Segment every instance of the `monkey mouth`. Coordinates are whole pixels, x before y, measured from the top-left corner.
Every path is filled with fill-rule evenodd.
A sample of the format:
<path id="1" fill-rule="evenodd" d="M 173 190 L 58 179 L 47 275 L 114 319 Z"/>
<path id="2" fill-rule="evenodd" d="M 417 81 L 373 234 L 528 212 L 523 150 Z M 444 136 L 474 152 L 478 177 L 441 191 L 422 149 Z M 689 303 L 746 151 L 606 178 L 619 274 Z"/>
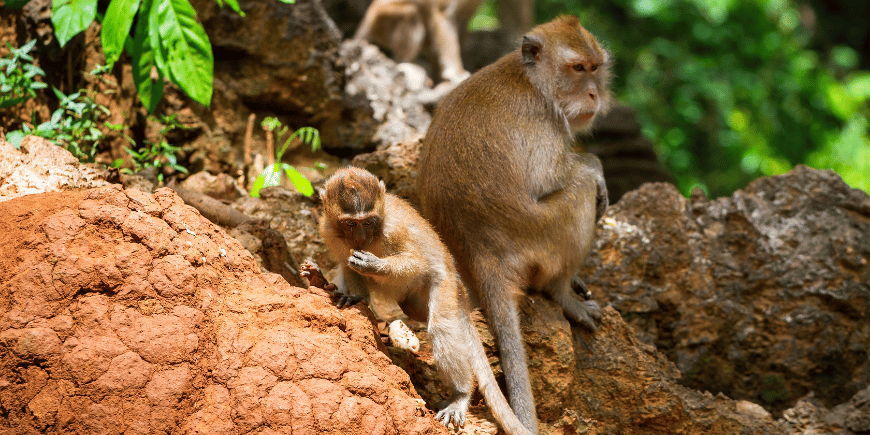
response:
<path id="1" fill-rule="evenodd" d="M 596 112 L 592 111 L 588 112 L 583 112 L 579 113 L 576 117 L 576 119 L 584 121 L 588 121 L 592 119 L 595 116 Z"/>

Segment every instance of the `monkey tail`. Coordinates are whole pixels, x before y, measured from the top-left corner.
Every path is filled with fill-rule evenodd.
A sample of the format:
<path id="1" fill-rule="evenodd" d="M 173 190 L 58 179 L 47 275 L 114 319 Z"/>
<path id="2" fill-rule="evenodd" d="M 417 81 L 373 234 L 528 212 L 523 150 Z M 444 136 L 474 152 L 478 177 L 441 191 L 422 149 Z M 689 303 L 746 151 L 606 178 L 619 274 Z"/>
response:
<path id="1" fill-rule="evenodd" d="M 473 325 L 471 325 L 471 332 L 474 338 L 473 343 L 478 343 L 473 347 L 473 370 L 478 382 L 478 387 L 483 395 L 495 418 L 503 430 L 510 435 L 533 435 L 521 422 L 513 411 L 501 390 L 494 376 L 490 367 L 481 341 L 479 335 Z"/>

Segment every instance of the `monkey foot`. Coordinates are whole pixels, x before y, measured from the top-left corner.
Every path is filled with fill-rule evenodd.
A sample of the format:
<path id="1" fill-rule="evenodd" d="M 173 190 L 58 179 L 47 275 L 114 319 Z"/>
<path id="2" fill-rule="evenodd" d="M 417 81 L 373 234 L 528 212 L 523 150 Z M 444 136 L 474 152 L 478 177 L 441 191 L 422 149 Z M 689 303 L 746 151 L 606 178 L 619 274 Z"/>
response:
<path id="1" fill-rule="evenodd" d="M 343 294 L 338 292 L 334 291 L 332 296 L 338 298 L 334 305 L 339 308 L 349 307 L 358 303 L 366 300 L 365 297 L 360 296 Z"/>
<path id="2" fill-rule="evenodd" d="M 601 319 L 601 309 L 594 300 L 582 301 L 576 298 L 571 298 L 571 300 L 561 304 L 566 315 L 570 319 L 585 327 L 591 331 L 595 331 L 597 328 L 596 322 Z"/>
<path id="3" fill-rule="evenodd" d="M 571 286 L 577 295 L 584 300 L 592 300 L 592 295 L 585 283 L 579 275 L 573 275 L 571 282 Z"/>
<path id="4" fill-rule="evenodd" d="M 463 395 L 459 394 L 449 400 L 441 402 L 442 409 L 436 413 L 436 419 L 447 427 L 452 420 L 455 427 L 463 427 L 465 423 L 466 414 L 470 399 L 470 395 Z"/>

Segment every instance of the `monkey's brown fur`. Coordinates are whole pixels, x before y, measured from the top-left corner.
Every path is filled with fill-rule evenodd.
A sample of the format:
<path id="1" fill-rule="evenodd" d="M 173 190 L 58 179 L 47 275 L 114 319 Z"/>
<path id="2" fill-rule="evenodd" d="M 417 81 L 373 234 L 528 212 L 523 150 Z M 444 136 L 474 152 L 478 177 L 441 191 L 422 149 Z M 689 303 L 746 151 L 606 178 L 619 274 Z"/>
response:
<path id="1" fill-rule="evenodd" d="M 337 171 L 327 182 L 322 196 L 324 208 L 319 230 L 330 254 L 340 265 L 340 272 L 335 284 L 340 297 L 338 305 L 342 306 L 368 296 L 373 292 L 396 301 L 408 316 L 416 320 L 427 321 L 435 359 L 439 372 L 452 391 L 447 405 L 436 416 L 446 425 L 453 419 L 455 425 L 463 425 L 475 378 L 494 416 L 504 430 L 511 435 L 530 435 L 514 414 L 495 381 L 479 337 L 469 318 L 470 308 L 464 288 L 460 286 L 452 257 L 431 226 L 405 201 L 385 191 L 384 184 L 364 169 L 350 167 Z"/>
<path id="2" fill-rule="evenodd" d="M 476 293 L 498 344 L 512 409 L 528 429 L 537 434 L 537 421 L 518 318 L 517 299 L 528 288 L 544 290 L 561 304 L 567 317 L 593 330 L 600 315 L 597 304 L 580 300 L 572 289 L 572 281 L 591 245 L 596 221 L 608 203 L 600 164 L 595 156 L 570 152 L 574 132 L 588 130 L 594 118 L 607 110 L 611 99 L 609 88 L 609 55 L 575 17 L 565 16 L 535 28 L 523 37 L 522 46 L 475 74 L 446 96 L 436 111 L 421 151 L 418 184 L 423 216 L 430 220 L 454 256 L 464 283 Z"/>
<path id="3" fill-rule="evenodd" d="M 460 44 L 464 37 L 468 23 L 483 0 L 374 0 L 367 10 L 362 22 L 354 35 L 354 39 L 367 40 L 390 50 L 394 59 L 399 62 L 409 62 L 415 60 L 421 52 L 426 53 L 437 66 L 438 72 L 443 80 L 457 83 L 467 77 L 468 73 L 463 67 Z"/>

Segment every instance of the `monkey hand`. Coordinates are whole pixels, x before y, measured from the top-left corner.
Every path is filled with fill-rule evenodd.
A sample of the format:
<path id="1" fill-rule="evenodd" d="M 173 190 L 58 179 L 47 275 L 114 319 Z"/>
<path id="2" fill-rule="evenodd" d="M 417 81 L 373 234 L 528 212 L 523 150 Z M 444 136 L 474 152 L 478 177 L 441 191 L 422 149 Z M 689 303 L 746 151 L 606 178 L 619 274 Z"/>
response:
<path id="1" fill-rule="evenodd" d="M 609 204 L 608 194 L 606 185 L 603 176 L 598 176 L 600 177 L 596 177 L 597 186 L 596 197 L 596 222 L 598 222 L 604 214 Z"/>
<path id="2" fill-rule="evenodd" d="M 349 268 L 358 273 L 365 275 L 376 275 L 380 274 L 386 263 L 384 260 L 366 251 L 356 250 L 351 255 L 348 260 L 348 264 Z"/>
<path id="3" fill-rule="evenodd" d="M 330 285 L 316 265 L 310 261 L 305 261 L 301 267 L 300 276 L 309 280 L 309 286 L 317 287 L 326 290 Z"/>

